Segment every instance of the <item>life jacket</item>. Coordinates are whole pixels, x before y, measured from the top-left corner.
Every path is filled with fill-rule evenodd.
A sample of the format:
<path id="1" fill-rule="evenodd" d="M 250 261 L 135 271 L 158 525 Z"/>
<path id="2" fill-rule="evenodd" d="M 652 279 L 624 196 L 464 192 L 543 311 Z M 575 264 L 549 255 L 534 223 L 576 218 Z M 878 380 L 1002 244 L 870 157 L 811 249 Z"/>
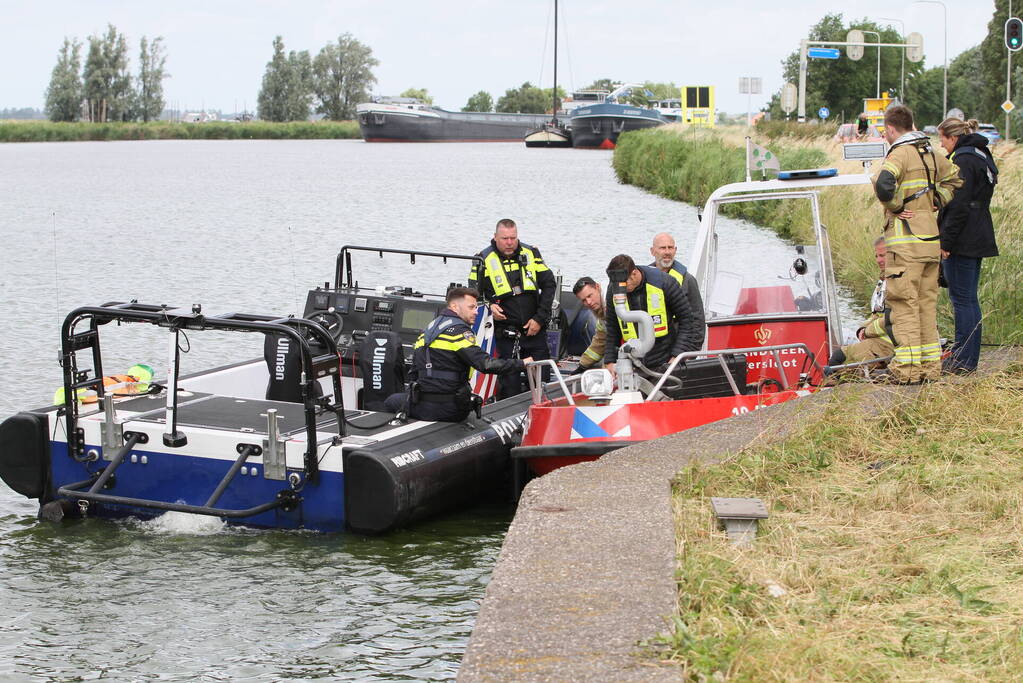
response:
<path id="1" fill-rule="evenodd" d="M 683 285 L 687 270 L 685 266 L 676 260 L 666 274 L 670 276 L 676 280 L 681 285 Z"/>
<path id="2" fill-rule="evenodd" d="M 515 293 L 509 280 L 509 272 L 521 271 L 521 291 L 537 291 L 537 274 L 548 269 L 541 259 L 538 259 L 532 247 L 520 241 L 519 246 L 520 258 L 524 256 L 525 264 L 515 263 L 505 267 L 500 253 L 492 246 L 486 248 L 481 254 L 483 261 L 483 275 L 490 284 L 495 299 Z"/>
<path id="3" fill-rule="evenodd" d="M 462 372 L 434 368 L 430 353 L 430 349 L 454 353 L 461 349 L 471 346 L 473 342 L 466 338 L 463 329 L 450 334 L 450 327 L 465 327 L 465 322 L 459 318 L 449 315 L 441 315 L 436 318 L 427 326 L 414 345 L 414 354 L 422 354 L 422 363 L 417 363 L 417 368 L 422 367 L 425 372 L 425 378 L 452 381 L 468 381 L 469 366 Z M 420 379 L 424 378 L 421 374 Z"/>
<path id="4" fill-rule="evenodd" d="M 643 284 L 646 302 L 645 311 L 650 314 L 653 320 L 655 338 L 665 337 L 669 332 L 667 304 L 664 289 L 666 275 L 661 271 L 655 268 L 647 266 L 636 266 L 645 275 Z M 620 317 L 618 321 L 621 332 L 622 342 L 638 337 L 634 323 L 623 321 Z M 629 306 L 629 297 L 625 296 L 625 305 L 628 310 L 632 310 Z"/>

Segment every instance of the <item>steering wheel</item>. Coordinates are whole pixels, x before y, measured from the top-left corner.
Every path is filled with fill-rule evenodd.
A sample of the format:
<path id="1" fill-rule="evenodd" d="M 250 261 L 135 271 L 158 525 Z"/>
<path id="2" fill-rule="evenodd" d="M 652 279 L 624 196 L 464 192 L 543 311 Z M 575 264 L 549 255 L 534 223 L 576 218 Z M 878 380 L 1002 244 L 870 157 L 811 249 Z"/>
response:
<path id="1" fill-rule="evenodd" d="M 335 308 L 331 307 L 325 311 L 318 311 L 312 314 L 308 319 L 324 328 L 334 341 L 339 342 L 344 324 L 344 320 L 340 313 L 337 312 Z"/>

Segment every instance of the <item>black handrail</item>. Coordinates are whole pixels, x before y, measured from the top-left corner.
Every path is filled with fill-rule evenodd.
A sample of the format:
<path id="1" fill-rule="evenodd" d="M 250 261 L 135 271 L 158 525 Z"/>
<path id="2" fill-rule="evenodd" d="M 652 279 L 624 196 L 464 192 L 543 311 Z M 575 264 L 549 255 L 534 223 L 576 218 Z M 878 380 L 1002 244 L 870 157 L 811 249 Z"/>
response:
<path id="1" fill-rule="evenodd" d="M 300 351 L 305 380 L 301 385 L 306 427 L 307 447 L 304 457 L 304 468 L 308 479 L 315 484 L 318 478 L 316 400 L 313 383 L 317 381 L 315 370 L 325 365 L 331 370 L 335 401 L 329 408 L 338 415 L 338 434 L 345 436 L 345 426 L 340 361 L 336 342 L 321 325 L 303 318 L 284 318 L 272 315 L 230 313 L 223 315 L 203 315 L 198 305 L 189 310 L 133 302 L 112 302 L 99 306 L 78 307 L 66 316 L 61 329 L 65 406 L 69 455 L 75 456 L 84 445 L 77 431 L 78 407 L 75 389 L 84 385 L 77 368 L 76 350 L 92 348 L 95 378 L 84 383 L 95 387 L 100 400 L 105 394 L 99 340 L 98 326 L 112 322 L 145 322 L 174 330 L 211 330 L 272 333 L 286 336 L 295 342 Z M 88 333 L 75 334 L 74 326 L 87 319 L 90 326 Z M 324 354 L 314 355 L 307 334 L 326 350 Z"/>
<path id="2" fill-rule="evenodd" d="M 474 256 L 448 253 L 374 247 L 368 247 L 353 245 L 344 245 L 339 252 L 336 261 L 334 285 L 335 289 L 354 286 L 351 261 L 351 251 L 375 252 L 382 258 L 384 253 L 409 255 L 410 263 L 414 264 L 417 256 L 440 258 L 446 263 L 448 259 L 479 261 L 478 256 Z"/>

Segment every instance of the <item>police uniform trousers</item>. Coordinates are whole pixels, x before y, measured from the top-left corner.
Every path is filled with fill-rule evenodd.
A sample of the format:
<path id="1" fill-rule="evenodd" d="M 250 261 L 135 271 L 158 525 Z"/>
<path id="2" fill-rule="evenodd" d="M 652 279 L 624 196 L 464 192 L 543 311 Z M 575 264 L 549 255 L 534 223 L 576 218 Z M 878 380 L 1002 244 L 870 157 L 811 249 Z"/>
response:
<path id="1" fill-rule="evenodd" d="M 940 378 L 941 362 L 941 351 L 936 324 L 937 310 L 939 260 L 912 260 L 890 250 L 886 256 L 887 304 L 891 309 L 891 319 L 895 341 L 894 358 L 888 368 L 896 380 L 911 382 Z"/>
<path id="2" fill-rule="evenodd" d="M 415 401 L 408 408 L 408 418 L 427 421 L 462 422 L 471 411 L 471 394 L 467 384 L 463 390 L 459 389 L 456 393 L 446 394 L 433 394 L 418 392 Z M 402 392 L 389 395 L 385 402 L 386 409 L 390 412 L 398 413 L 405 405 L 407 398 L 407 392 Z"/>
<path id="3" fill-rule="evenodd" d="M 846 356 L 845 363 L 865 361 L 877 358 L 886 358 L 892 356 L 894 352 L 894 348 L 890 341 L 884 337 L 877 337 L 863 339 L 842 349 Z"/>
<path id="4" fill-rule="evenodd" d="M 550 352 L 547 343 L 547 331 L 544 327 L 536 335 L 528 336 L 523 333 L 519 340 L 520 350 L 517 358 L 524 358 L 531 357 L 535 360 L 550 359 Z M 507 374 L 503 374 L 498 377 L 497 399 L 502 399 L 517 395 L 528 390 L 528 382 L 520 371 Z M 497 353 L 497 357 L 506 359 L 515 357 L 513 351 L 516 340 L 507 338 L 502 332 L 502 328 L 498 327 L 495 333 L 495 345 Z M 546 367 L 543 372 L 543 381 L 549 381 L 550 371 Z"/>

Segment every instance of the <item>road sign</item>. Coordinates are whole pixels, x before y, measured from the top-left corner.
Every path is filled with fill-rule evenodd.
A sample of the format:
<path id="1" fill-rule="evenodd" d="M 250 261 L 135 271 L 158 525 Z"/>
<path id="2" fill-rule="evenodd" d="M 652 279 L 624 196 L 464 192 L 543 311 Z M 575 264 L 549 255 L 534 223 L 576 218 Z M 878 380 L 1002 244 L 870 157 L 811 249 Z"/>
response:
<path id="1" fill-rule="evenodd" d="M 780 104 L 783 111 L 787 114 L 789 114 L 796 109 L 797 103 L 798 90 L 794 83 L 784 83 L 781 93 Z"/>
<path id="2" fill-rule="evenodd" d="M 810 58 L 825 59 L 838 59 L 840 56 L 840 51 L 835 48 L 824 48 L 810 47 L 807 52 L 807 56 Z"/>
<path id="3" fill-rule="evenodd" d="M 826 119 L 829 117 L 830 113 L 829 109 L 826 107 L 822 107 L 818 110 L 818 114 L 821 119 Z"/>
<path id="4" fill-rule="evenodd" d="M 1016 108 L 1013 102 L 1009 100 L 1007 100 L 1001 104 L 1001 107 L 1007 114 L 1012 112 Z"/>
<path id="5" fill-rule="evenodd" d="M 908 61 L 915 63 L 922 61 L 924 55 L 923 50 L 923 35 L 917 32 L 911 32 L 906 38 L 906 43 L 912 46 L 905 48 L 905 56 Z"/>
<path id="6" fill-rule="evenodd" d="M 849 45 L 846 49 L 848 58 L 855 61 L 860 60 L 864 54 L 864 45 Z M 846 42 L 853 43 L 864 43 L 864 35 L 862 31 L 854 29 L 848 32 L 846 38 Z"/>

